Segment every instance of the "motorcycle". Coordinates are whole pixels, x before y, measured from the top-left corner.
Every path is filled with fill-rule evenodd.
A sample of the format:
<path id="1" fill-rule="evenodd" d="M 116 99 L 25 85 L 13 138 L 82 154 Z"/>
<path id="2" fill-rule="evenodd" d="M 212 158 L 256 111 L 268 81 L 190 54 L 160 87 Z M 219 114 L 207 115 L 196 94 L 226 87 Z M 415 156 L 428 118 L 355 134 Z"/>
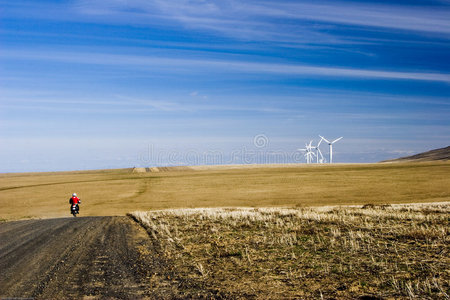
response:
<path id="1" fill-rule="evenodd" d="M 71 207 L 71 214 L 75 217 L 77 217 L 77 214 L 79 214 L 79 208 L 78 204 L 72 204 Z"/>

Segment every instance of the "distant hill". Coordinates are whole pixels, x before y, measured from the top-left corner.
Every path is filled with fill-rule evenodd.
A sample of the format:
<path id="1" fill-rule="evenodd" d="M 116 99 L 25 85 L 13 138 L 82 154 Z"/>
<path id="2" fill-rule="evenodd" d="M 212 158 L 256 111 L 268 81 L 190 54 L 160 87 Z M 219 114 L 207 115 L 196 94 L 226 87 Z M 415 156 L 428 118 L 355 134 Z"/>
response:
<path id="1" fill-rule="evenodd" d="M 383 161 L 381 162 L 397 162 L 418 161 L 429 161 L 446 160 L 450 160 L 450 146 L 447 147 L 433 150 L 417 154 L 411 156 L 403 157 L 395 159 Z"/>

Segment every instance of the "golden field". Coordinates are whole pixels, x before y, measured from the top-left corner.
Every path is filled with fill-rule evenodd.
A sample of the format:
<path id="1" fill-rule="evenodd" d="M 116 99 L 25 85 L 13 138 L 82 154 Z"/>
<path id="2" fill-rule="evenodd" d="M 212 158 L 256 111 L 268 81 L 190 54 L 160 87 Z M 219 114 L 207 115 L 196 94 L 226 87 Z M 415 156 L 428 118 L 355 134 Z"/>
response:
<path id="1" fill-rule="evenodd" d="M 295 207 L 333 205 L 407 203 L 450 201 L 450 162 L 445 162 L 420 163 L 303 165 L 236 166 L 161 168 L 154 172 L 137 173 L 130 169 L 66 172 L 0 174 L 0 219 L 7 220 L 30 218 L 44 218 L 69 216 L 69 207 L 68 200 L 72 193 L 76 192 L 82 200 L 80 216 L 124 215 L 130 211 L 175 208 L 216 207 Z"/>

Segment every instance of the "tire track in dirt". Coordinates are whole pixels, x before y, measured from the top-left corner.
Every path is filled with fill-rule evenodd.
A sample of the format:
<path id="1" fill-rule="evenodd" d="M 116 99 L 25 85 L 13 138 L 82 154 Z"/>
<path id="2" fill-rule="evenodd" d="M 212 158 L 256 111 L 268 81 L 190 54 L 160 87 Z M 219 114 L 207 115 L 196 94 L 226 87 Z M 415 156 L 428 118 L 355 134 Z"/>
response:
<path id="1" fill-rule="evenodd" d="M 98 298 L 118 298 L 123 299 L 149 297 L 154 298 L 180 298 L 179 284 L 169 279 L 171 266 L 155 249 L 145 230 L 128 217 L 80 217 L 70 218 L 8 222 L 0 224 L 0 297 L 31 297 L 43 299 L 79 298 L 87 297 Z"/>
<path id="2" fill-rule="evenodd" d="M 52 182 L 36 184 L 17 186 L 12 186 L 0 187 L 0 191 L 5 191 L 9 190 L 25 188 L 29 188 L 45 186 L 61 185 L 66 184 L 88 183 L 97 182 L 121 181 L 122 180 L 138 180 L 142 178 L 138 178 L 128 177 L 130 178 L 125 178 L 105 179 L 81 180 L 68 181 L 58 182 Z"/>

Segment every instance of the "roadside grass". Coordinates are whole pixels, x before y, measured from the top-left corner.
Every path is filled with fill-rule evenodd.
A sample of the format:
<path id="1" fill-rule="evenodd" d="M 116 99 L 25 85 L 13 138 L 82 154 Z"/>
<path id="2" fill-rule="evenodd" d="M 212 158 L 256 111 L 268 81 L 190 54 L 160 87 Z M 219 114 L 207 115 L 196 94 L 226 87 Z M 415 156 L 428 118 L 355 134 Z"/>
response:
<path id="1" fill-rule="evenodd" d="M 249 298 L 271 299 L 278 298 L 312 298 L 317 299 L 370 297 L 388 299 L 449 299 L 450 290 L 450 260 L 449 255 L 450 233 L 450 203 L 398 205 L 369 205 L 348 207 L 333 206 L 312 208 L 201 208 L 133 212 L 131 216 L 145 227 L 156 248 L 171 263 L 173 282 L 184 282 L 187 278 L 205 291 L 214 291 L 214 297 Z M 190 296 L 198 297 L 207 295 L 199 295 L 197 289 Z M 190 295 L 187 289 L 184 296 Z"/>
<path id="2" fill-rule="evenodd" d="M 199 167 L 159 168 L 159 172 L 135 173 L 130 169 L 67 172 L 0 174 L 0 218 L 12 220 L 28 216 L 39 218 L 48 218 L 69 216 L 68 199 L 72 193 L 76 192 L 82 200 L 80 216 L 125 215 L 128 211 L 179 208 L 212 207 L 302 207 L 330 205 L 344 205 L 372 203 L 377 204 L 450 201 L 450 162 L 433 162 L 429 163 L 362 164 L 308 165 L 304 164 L 292 165 L 215 166 Z"/>

